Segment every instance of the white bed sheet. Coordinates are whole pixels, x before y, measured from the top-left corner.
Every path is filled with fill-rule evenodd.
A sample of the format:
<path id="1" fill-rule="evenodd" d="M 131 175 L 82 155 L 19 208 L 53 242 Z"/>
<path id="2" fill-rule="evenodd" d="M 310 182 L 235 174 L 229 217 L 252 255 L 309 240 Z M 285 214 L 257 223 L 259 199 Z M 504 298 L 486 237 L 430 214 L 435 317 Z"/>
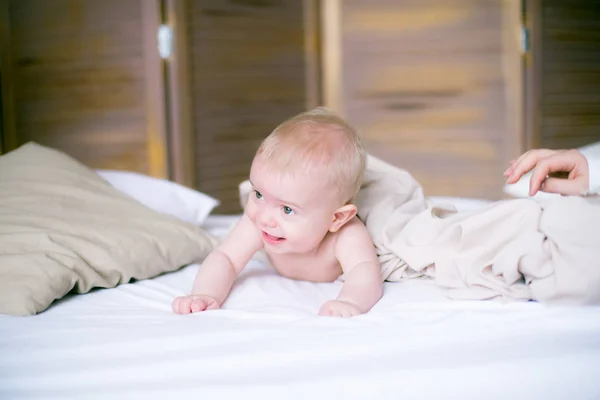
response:
<path id="1" fill-rule="evenodd" d="M 198 266 L 194 264 L 176 272 L 153 279 L 63 299 L 44 313 L 31 317 L 0 316 L 0 399 L 60 398 L 65 399 L 162 399 L 189 398 L 364 399 L 482 399 L 600 399 L 600 307 L 572 308 L 549 307 L 536 303 L 463 302 L 446 300 L 431 280 L 385 284 L 385 295 L 369 314 L 346 320 L 315 316 L 321 304 L 336 295 L 342 283 L 318 284 L 294 281 L 280 277 L 256 257 L 241 275 L 223 309 L 184 317 L 171 313 L 171 299 L 188 291 Z M 222 235 L 236 218 L 212 216 L 206 227 Z"/>

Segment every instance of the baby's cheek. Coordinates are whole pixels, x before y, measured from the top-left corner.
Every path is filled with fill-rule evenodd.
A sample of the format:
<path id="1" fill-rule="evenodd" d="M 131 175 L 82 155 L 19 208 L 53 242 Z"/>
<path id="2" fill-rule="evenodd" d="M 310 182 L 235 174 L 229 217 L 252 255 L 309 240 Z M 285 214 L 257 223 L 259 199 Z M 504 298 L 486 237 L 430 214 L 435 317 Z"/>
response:
<path id="1" fill-rule="evenodd" d="M 295 224 L 288 224 L 286 227 L 286 233 L 290 236 L 294 237 L 295 239 L 303 242 L 312 241 L 314 234 L 314 229 L 311 224 L 301 223 Z"/>
<path id="2" fill-rule="evenodd" d="M 251 199 L 246 206 L 245 212 L 249 219 L 253 222 L 255 222 L 256 212 L 256 207 L 253 203 Z"/>

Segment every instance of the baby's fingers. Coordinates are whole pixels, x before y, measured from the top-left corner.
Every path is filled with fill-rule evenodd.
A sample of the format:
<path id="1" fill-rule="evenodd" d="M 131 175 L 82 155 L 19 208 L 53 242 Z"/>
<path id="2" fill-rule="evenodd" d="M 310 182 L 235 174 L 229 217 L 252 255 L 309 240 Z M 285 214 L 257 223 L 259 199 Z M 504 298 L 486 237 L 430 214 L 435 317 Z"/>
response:
<path id="1" fill-rule="evenodd" d="M 219 303 L 218 303 L 215 301 L 208 301 L 207 304 L 206 310 L 212 310 L 219 309 L 220 307 Z"/>
<path id="2" fill-rule="evenodd" d="M 196 312 L 200 312 L 209 310 L 218 309 L 219 308 L 219 304 L 215 301 L 214 300 L 209 298 L 204 297 L 202 298 L 194 298 L 191 304 L 191 312 L 195 313 Z"/>
<path id="3" fill-rule="evenodd" d="M 195 299 L 191 302 L 191 306 L 190 308 L 192 313 L 204 311 L 206 310 L 208 306 L 206 300 L 204 299 Z"/>
<path id="4" fill-rule="evenodd" d="M 332 314 L 332 310 L 327 307 L 321 307 L 321 308 L 318 314 L 320 316 L 331 316 Z"/>
<path id="5" fill-rule="evenodd" d="M 331 310 L 330 311 L 328 315 L 327 313 L 327 316 L 336 317 L 344 317 L 344 311 L 340 309 L 333 309 Z"/>
<path id="6" fill-rule="evenodd" d="M 188 314 L 191 312 L 190 307 L 192 300 L 189 296 L 181 296 L 183 297 L 179 297 L 175 298 L 172 304 L 172 308 L 175 313 L 180 314 Z"/>

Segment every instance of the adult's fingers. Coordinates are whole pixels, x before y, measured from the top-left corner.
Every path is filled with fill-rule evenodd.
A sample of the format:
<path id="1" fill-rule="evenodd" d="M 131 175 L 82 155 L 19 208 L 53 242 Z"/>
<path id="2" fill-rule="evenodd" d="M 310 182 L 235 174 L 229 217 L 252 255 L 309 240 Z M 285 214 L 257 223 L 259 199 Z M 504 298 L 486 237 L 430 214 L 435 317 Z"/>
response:
<path id="1" fill-rule="evenodd" d="M 516 182 L 526 173 L 533 169 L 537 165 L 539 161 L 556 153 L 556 150 L 542 149 L 534 149 L 536 150 L 531 150 L 525 153 L 517 159 L 505 173 L 506 176 L 508 174 L 507 183 L 511 184 Z"/>
<path id="2" fill-rule="evenodd" d="M 579 178 L 574 180 L 569 179 L 551 178 L 547 178 L 541 186 L 539 190 L 544 192 L 551 193 L 556 193 L 566 195 L 579 195 L 584 191 L 583 184 Z"/>
<path id="3" fill-rule="evenodd" d="M 541 151 L 538 149 L 534 149 L 526 152 L 520 155 L 517 159 L 511 160 L 509 164 L 509 168 L 504 172 L 504 175 L 508 177 L 512 174 L 516 166 L 524 159 L 528 158 L 532 156 L 532 154 L 537 154 Z"/>
<path id="4" fill-rule="evenodd" d="M 541 185 L 547 178 L 549 174 L 553 172 L 564 171 L 571 172 L 576 168 L 577 160 L 570 152 L 562 151 L 541 159 L 534 168 L 530 182 L 530 186 L 529 195 L 532 196 L 539 190 Z M 556 183 L 553 181 L 552 185 L 556 188 Z M 571 185 L 567 185 L 567 189 L 570 189 Z M 558 184 L 559 188 L 564 185 Z"/>

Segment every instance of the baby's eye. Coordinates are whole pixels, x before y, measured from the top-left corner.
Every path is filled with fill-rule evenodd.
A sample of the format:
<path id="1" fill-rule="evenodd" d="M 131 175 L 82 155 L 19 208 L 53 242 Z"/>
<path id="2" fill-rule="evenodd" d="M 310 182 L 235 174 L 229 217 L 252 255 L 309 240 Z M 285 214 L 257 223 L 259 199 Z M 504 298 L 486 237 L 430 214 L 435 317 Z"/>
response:
<path id="1" fill-rule="evenodd" d="M 262 199 L 263 197 L 263 195 L 257 190 L 255 190 L 255 195 L 257 199 Z"/>
<path id="2" fill-rule="evenodd" d="M 283 210 L 286 215 L 290 215 L 294 214 L 294 211 L 288 206 L 283 206 Z"/>

